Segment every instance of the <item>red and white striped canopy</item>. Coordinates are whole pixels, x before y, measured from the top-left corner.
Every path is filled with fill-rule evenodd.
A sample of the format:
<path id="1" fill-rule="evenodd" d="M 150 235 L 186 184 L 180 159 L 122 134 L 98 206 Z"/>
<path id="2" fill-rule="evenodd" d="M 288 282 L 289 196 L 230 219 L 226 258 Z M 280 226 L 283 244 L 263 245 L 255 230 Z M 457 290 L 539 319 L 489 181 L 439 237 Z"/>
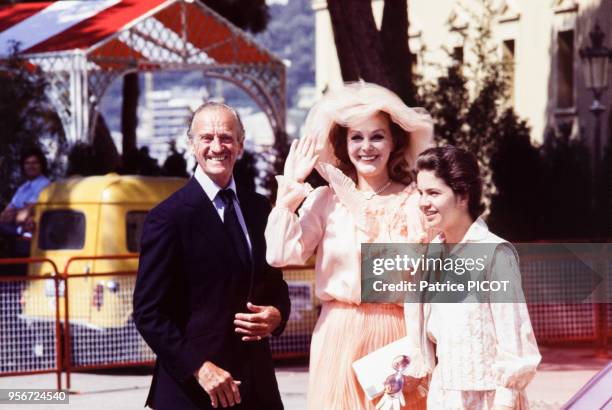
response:
<path id="1" fill-rule="evenodd" d="M 230 64 L 259 63 L 279 63 L 278 59 L 252 41 L 249 37 L 207 8 L 188 0 L 71 0 L 65 1 L 14 4 L 0 7 L 0 55 L 6 55 L 13 41 L 19 41 L 22 54 L 35 54 L 81 50 L 98 65 L 112 65 L 111 60 L 122 59 L 136 60 L 141 68 L 150 68 L 158 63 Z"/>
<path id="2" fill-rule="evenodd" d="M 232 82 L 247 92 L 267 115 L 275 131 L 283 130 L 285 121 L 285 68 L 282 61 L 257 44 L 245 33 L 205 6 L 192 0 L 67 0 L 52 2 L 26 3 L 0 6 L 0 66 L 16 40 L 20 45 L 20 52 L 29 66 L 37 66 L 50 80 L 50 88 L 68 139 L 74 141 L 91 137 L 96 111 L 91 109 L 92 102 L 99 101 L 112 80 L 129 71 L 188 70 L 200 70 L 204 75 Z"/>

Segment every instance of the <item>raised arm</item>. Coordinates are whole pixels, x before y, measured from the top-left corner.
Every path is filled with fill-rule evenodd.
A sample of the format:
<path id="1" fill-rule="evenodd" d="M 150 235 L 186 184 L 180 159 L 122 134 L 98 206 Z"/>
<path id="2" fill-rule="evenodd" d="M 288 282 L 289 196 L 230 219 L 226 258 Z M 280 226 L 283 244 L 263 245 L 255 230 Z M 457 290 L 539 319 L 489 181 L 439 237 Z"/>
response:
<path id="1" fill-rule="evenodd" d="M 285 164 L 284 175 L 276 177 L 279 185 L 276 205 L 269 215 L 268 222 L 265 233 L 267 248 L 266 258 L 269 264 L 278 267 L 289 265 L 303 265 L 314 252 L 323 235 L 325 223 L 324 209 L 329 188 L 323 187 L 313 191 L 309 184 L 304 182 L 305 178 L 310 174 L 318 158 L 314 151 L 315 144 L 311 138 L 306 137 L 293 142 Z M 300 210 L 299 217 L 294 212 L 306 197 L 307 198 Z"/>
<path id="2" fill-rule="evenodd" d="M 266 228 L 265 234 L 267 247 L 266 257 L 268 262 L 271 266 L 281 267 L 289 265 L 303 265 L 314 253 L 323 236 L 325 225 L 325 217 L 324 212 L 329 194 L 329 187 L 320 187 L 313 191 L 308 197 L 299 211 L 299 216 L 291 209 L 281 204 L 277 203 L 276 207 L 271 211 Z M 279 185 L 284 184 L 280 180 Z"/>

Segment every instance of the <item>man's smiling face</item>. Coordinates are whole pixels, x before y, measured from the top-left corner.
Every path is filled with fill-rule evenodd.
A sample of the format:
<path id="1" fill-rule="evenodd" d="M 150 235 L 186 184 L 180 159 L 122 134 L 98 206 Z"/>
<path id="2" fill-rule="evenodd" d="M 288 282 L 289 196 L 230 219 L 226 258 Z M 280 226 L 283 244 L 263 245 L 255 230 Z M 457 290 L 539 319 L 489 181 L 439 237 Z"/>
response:
<path id="1" fill-rule="evenodd" d="M 191 147 L 200 167 L 216 184 L 223 188 L 227 186 L 231 178 L 235 162 L 243 150 L 243 143 L 237 118 L 231 111 L 222 107 L 210 107 L 199 112 L 194 119 L 191 128 Z"/>

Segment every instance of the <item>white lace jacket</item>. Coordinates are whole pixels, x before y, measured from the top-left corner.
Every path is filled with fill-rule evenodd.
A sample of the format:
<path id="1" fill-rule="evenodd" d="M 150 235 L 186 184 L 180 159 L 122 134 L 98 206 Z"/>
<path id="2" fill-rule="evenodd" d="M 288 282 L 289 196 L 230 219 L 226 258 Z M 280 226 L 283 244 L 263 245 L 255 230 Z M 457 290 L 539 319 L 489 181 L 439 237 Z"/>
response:
<path id="1" fill-rule="evenodd" d="M 491 280 L 510 280 L 510 295 L 516 303 L 502 303 L 493 299 L 491 303 L 406 303 L 405 309 L 407 332 L 411 340 L 411 349 L 420 352 L 420 357 L 413 358 L 420 364 L 413 367 L 413 376 L 420 377 L 432 372 L 435 365 L 434 350 L 438 360 L 437 364 L 443 390 L 496 390 L 496 400 L 501 399 L 507 403 L 512 403 L 531 380 L 541 359 L 522 292 L 518 255 L 511 244 L 490 232 L 482 219 L 478 218 L 471 226 L 462 241 L 451 252 L 460 257 L 466 244 L 492 244 L 492 257 L 486 265 L 486 276 Z M 436 237 L 431 243 L 443 243 L 442 237 Z"/>

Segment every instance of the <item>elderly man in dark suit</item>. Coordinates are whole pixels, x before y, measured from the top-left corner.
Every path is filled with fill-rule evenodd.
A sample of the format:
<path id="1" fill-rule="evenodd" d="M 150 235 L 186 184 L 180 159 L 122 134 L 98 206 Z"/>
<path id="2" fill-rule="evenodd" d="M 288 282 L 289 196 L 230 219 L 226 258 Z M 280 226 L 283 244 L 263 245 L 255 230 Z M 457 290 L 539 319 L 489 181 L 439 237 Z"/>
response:
<path id="1" fill-rule="evenodd" d="M 267 336 L 280 334 L 285 326 L 290 309 L 287 284 L 283 281 L 281 272 L 270 267 L 265 260 L 264 230 L 271 207 L 265 198 L 253 192 L 246 192 L 236 186 L 232 174 L 236 160 L 243 150 L 244 130 L 238 114 L 230 107 L 220 103 L 204 103 L 194 114 L 188 134 L 198 164 L 194 177 L 182 188 L 150 212 L 144 224 L 138 275 L 134 295 L 134 318 L 137 328 L 158 357 L 147 404 L 156 409 L 195 409 L 224 408 L 273 410 L 283 408 L 274 372 Z"/>

